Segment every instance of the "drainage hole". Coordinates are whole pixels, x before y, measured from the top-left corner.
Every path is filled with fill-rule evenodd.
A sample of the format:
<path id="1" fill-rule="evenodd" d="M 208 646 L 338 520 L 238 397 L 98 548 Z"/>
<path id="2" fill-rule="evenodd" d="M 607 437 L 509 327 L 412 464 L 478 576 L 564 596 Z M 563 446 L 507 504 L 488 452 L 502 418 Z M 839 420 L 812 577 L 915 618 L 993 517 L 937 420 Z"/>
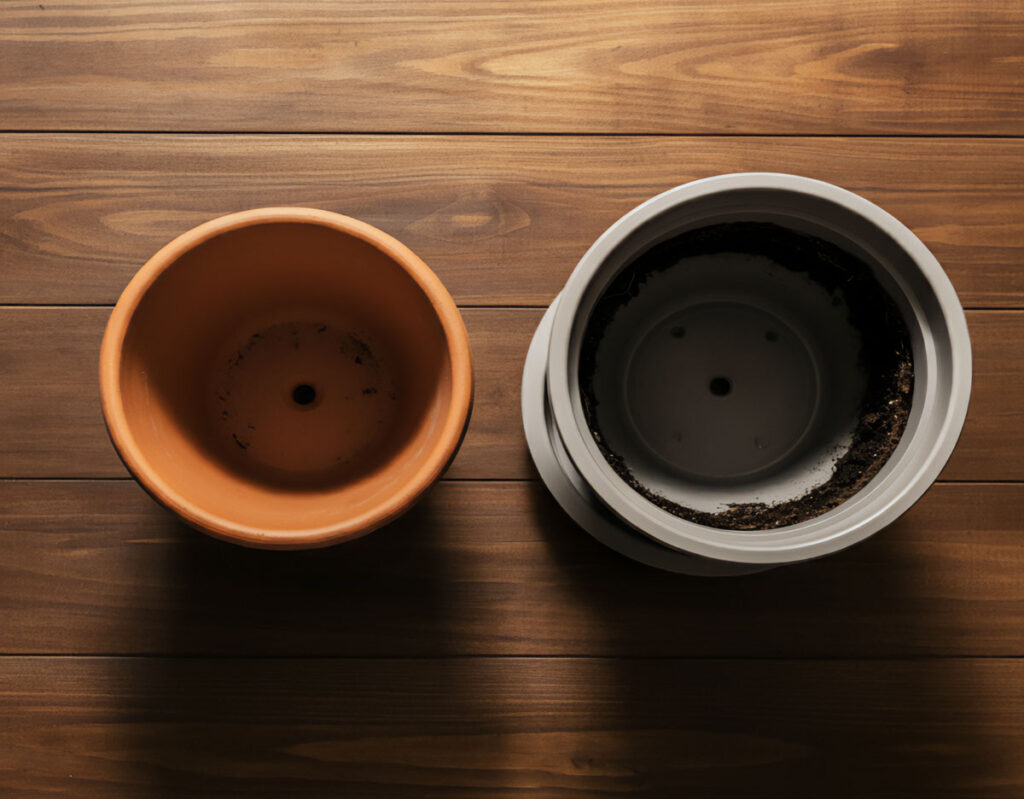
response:
<path id="1" fill-rule="evenodd" d="M 678 326 L 674 326 L 670 329 L 670 333 L 673 338 L 680 339 L 684 338 L 686 334 L 685 327 L 676 325 Z"/>
<path id="2" fill-rule="evenodd" d="M 775 342 L 779 340 L 779 335 L 776 331 L 772 330 L 768 330 L 765 334 L 766 340 L 770 342 Z"/>
<path id="3" fill-rule="evenodd" d="M 299 384 L 293 389 L 292 396 L 293 401 L 300 405 L 310 405 L 316 398 L 316 391 L 314 387 L 308 384 Z"/>
<path id="4" fill-rule="evenodd" d="M 731 382 L 728 378 L 722 377 L 716 377 L 711 379 L 709 385 L 709 389 L 712 394 L 718 396 L 724 396 L 730 393 L 732 388 Z"/>

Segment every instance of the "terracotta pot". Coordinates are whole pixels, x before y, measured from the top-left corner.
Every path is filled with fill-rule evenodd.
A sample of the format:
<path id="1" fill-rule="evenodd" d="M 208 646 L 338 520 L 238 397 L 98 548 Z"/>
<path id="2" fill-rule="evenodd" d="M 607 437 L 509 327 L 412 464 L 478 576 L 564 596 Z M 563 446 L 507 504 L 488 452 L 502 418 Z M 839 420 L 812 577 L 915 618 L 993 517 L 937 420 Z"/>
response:
<path id="1" fill-rule="evenodd" d="M 265 208 L 223 216 L 185 233 L 160 250 L 130 282 L 110 316 L 99 359 L 102 405 L 111 439 L 130 472 L 159 501 L 199 530 L 243 545 L 268 548 L 319 548 L 360 536 L 400 516 L 438 478 L 454 456 L 468 423 L 473 392 L 468 335 L 454 302 L 434 273 L 403 244 L 372 226 L 338 214 L 303 208 Z"/>

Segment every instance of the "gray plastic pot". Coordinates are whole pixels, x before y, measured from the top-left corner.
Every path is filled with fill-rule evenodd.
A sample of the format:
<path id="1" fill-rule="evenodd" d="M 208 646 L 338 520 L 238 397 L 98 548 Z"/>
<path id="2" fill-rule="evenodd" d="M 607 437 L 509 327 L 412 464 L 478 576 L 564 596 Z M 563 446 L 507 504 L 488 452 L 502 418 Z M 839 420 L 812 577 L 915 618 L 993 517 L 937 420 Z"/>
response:
<path id="1" fill-rule="evenodd" d="M 784 174 L 748 173 L 716 176 L 677 187 L 644 203 L 613 224 L 583 256 L 550 312 L 545 379 L 551 439 L 576 483 L 585 487 L 589 503 L 626 530 L 681 554 L 735 565 L 733 573 L 825 556 L 863 540 L 895 520 L 927 490 L 951 455 L 965 420 L 971 386 L 971 349 L 965 318 L 954 289 L 936 259 L 910 230 L 870 201 L 828 183 Z M 875 477 L 840 506 L 800 523 L 774 529 L 745 531 L 707 527 L 670 513 L 629 485 L 604 458 L 585 419 L 579 376 L 584 334 L 597 301 L 623 267 L 649 248 L 688 230 L 734 221 L 769 222 L 834 244 L 864 261 L 899 309 L 911 336 L 915 376 L 910 415 L 897 448 Z M 710 258 L 685 271 L 668 271 L 640 302 L 631 302 L 601 345 L 613 368 L 603 369 L 606 381 L 621 373 L 624 387 L 606 386 L 605 423 L 636 476 L 658 493 L 689 507 L 710 511 L 738 502 L 776 502 L 795 497 L 828 479 L 832 453 L 842 446 L 844 421 L 857 409 L 857 338 L 800 283 L 764 277 L 771 265 L 723 263 Z M 692 347 L 692 365 L 708 372 L 699 391 L 688 395 L 683 373 L 662 369 L 665 347 L 684 334 Z M 659 443 L 677 437 L 672 416 L 681 412 L 701 418 L 694 446 L 672 448 Z M 756 351 L 743 344 L 756 329 L 772 345 Z M 713 404 L 736 386 L 728 413 Z M 524 382 L 524 414 L 537 415 L 536 404 L 529 410 Z M 646 390 L 638 395 L 629 387 L 646 379 Z M 756 443 L 741 452 L 738 441 Z"/>

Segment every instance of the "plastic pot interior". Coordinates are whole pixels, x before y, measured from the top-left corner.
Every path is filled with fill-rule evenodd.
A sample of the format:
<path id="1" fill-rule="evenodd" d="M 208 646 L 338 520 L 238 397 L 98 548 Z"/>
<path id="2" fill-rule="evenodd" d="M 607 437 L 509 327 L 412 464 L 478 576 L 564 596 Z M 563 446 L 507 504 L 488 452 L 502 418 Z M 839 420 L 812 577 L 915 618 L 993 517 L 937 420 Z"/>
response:
<path id="1" fill-rule="evenodd" d="M 556 427 L 573 463 L 603 502 L 621 519 L 667 546 L 708 557 L 740 563 L 784 563 L 825 555 L 861 540 L 897 518 L 929 487 L 951 454 L 966 415 L 971 373 L 970 344 L 964 316 L 951 284 L 934 257 L 906 227 L 871 202 L 829 184 L 788 175 L 753 173 L 715 177 L 678 187 L 638 207 L 614 224 L 587 252 L 565 286 L 554 318 L 548 365 L 549 390 Z M 830 242 L 864 261 L 900 311 L 910 333 L 915 373 L 910 417 L 898 447 L 873 480 L 839 507 L 799 524 L 767 530 L 743 531 L 705 527 L 667 512 L 626 483 L 610 466 L 595 442 L 583 410 L 579 377 L 584 335 L 596 303 L 618 273 L 644 251 L 683 232 L 725 222 L 767 222 Z M 773 502 L 796 497 L 828 478 L 834 456 L 852 432 L 864 376 L 857 371 L 858 337 L 824 293 L 760 258 L 709 257 L 653 277 L 651 286 L 623 309 L 601 343 L 602 432 L 644 484 L 679 504 L 711 512 L 731 502 Z M 699 419 L 687 430 L 679 419 Z M 685 346 L 689 355 L 667 358 Z M 689 446 L 676 446 L 683 435 Z"/>
<path id="2" fill-rule="evenodd" d="M 126 465 L 149 492 L 199 530 L 244 544 L 278 549 L 323 546 L 368 532 L 404 512 L 440 474 L 454 455 L 468 420 L 472 385 L 468 338 L 455 304 L 435 275 L 403 244 L 371 226 L 337 214 L 309 209 L 267 208 L 225 216 L 191 230 L 159 251 L 130 282 L 111 316 L 102 346 L 100 372 L 103 408 L 111 438 Z"/>

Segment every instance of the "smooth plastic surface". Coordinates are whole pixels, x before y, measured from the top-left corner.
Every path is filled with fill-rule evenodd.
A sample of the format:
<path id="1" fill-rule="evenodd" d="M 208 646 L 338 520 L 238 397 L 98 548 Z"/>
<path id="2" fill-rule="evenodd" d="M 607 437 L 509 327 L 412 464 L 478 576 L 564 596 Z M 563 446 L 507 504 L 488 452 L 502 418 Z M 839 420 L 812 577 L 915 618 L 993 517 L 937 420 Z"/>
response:
<path id="1" fill-rule="evenodd" d="M 709 512 L 723 510 L 728 503 L 773 502 L 798 497 L 829 477 L 835 452 L 849 443 L 865 381 L 857 359 L 859 338 L 842 307 L 818 284 L 765 258 L 726 253 L 684 259 L 649 278 L 606 328 L 597 353 L 595 384 L 598 423 L 606 441 L 643 484 L 681 505 Z"/>

